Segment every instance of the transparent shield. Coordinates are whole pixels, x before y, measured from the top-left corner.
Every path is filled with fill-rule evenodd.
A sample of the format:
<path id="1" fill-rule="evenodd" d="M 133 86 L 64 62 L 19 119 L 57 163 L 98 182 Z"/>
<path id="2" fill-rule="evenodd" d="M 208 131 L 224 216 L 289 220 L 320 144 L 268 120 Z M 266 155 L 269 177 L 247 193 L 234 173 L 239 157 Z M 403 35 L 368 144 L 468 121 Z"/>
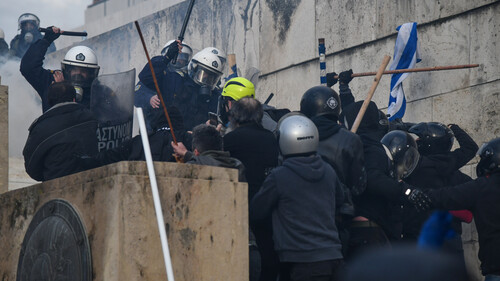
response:
<path id="1" fill-rule="evenodd" d="M 128 71 L 114 74 L 102 75 L 96 78 L 92 84 L 91 91 L 91 95 L 90 108 L 98 120 L 98 129 L 97 133 L 98 141 L 98 147 L 100 151 L 117 147 L 122 143 L 132 137 L 133 110 L 134 102 L 135 74 L 135 68 Z"/>

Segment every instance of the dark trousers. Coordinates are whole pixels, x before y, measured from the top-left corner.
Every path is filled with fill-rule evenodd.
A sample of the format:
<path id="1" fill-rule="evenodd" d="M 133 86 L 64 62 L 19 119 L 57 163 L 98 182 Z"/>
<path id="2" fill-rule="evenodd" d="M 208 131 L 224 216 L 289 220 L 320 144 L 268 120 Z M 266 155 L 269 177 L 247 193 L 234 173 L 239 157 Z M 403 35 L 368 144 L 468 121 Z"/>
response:
<path id="1" fill-rule="evenodd" d="M 350 260 L 354 258 L 367 249 L 375 248 L 380 247 L 390 247 L 390 242 L 382 228 L 375 226 L 350 226 L 350 236 L 349 241 L 348 254 L 346 258 Z"/>
<path id="2" fill-rule="evenodd" d="M 290 271 L 290 281 L 334 281 L 338 280 L 337 276 L 344 264 L 342 259 L 337 259 L 335 260 L 331 260 L 315 262 L 305 263 L 287 263 Z"/>
<path id="3" fill-rule="evenodd" d="M 274 249 L 274 244 L 272 236 L 272 221 L 270 216 L 269 218 L 261 222 L 257 223 L 253 223 L 251 226 L 256 239 L 257 244 L 261 259 L 261 271 L 259 281 L 276 281 L 278 277 L 279 269 L 279 258 L 277 254 Z"/>

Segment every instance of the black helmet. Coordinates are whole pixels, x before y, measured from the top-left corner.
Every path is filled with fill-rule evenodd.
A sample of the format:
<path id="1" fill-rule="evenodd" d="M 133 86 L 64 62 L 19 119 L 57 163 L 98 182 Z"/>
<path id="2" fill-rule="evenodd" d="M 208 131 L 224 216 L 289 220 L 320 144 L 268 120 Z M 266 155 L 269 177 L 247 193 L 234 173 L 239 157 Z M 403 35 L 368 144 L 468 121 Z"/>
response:
<path id="1" fill-rule="evenodd" d="M 454 140 L 454 135 L 452 130 L 445 125 L 441 123 L 437 122 L 422 122 L 411 127 L 407 132 L 415 134 L 418 136 L 417 142 L 419 152 L 423 155 L 443 154 L 448 152 L 451 150 Z"/>
<path id="2" fill-rule="evenodd" d="M 338 119 L 340 112 L 340 99 L 338 94 L 332 89 L 328 87 L 324 86 L 315 86 L 306 91 L 302 97 L 300 104 L 300 111 L 309 118 L 316 116 L 323 115 L 333 115 Z"/>
<path id="3" fill-rule="evenodd" d="M 481 159 L 478 164 L 476 168 L 476 172 L 478 177 L 484 176 L 490 174 L 495 173 L 500 171 L 500 138 L 495 138 L 482 146 L 479 150 L 477 154 L 479 155 Z"/>
<path id="4" fill-rule="evenodd" d="M 400 130 L 395 130 L 388 133 L 382 138 L 381 142 L 391 163 L 391 170 L 390 172 L 392 177 L 398 180 L 405 178 L 410 175 L 417 165 L 420 156 L 417 149 L 417 145 L 412 136 L 405 132 Z"/>

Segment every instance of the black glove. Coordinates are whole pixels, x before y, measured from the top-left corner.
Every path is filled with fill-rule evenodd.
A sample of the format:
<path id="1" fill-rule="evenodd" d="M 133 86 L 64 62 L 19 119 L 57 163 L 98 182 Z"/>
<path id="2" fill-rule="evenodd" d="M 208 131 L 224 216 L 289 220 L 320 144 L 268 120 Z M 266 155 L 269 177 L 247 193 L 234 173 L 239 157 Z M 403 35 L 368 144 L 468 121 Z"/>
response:
<path id="1" fill-rule="evenodd" d="M 173 59 L 177 54 L 178 56 L 179 50 L 179 44 L 177 41 L 173 41 L 168 47 L 168 50 L 165 56 L 169 61 Z"/>
<path id="2" fill-rule="evenodd" d="M 404 195 L 407 200 L 416 208 L 417 212 L 421 212 L 429 210 L 432 206 L 432 202 L 430 198 L 422 190 L 414 188 L 405 188 Z"/>
<path id="3" fill-rule="evenodd" d="M 57 39 L 61 34 L 62 33 L 56 33 L 52 30 L 53 26 L 49 26 L 51 27 L 48 27 L 43 38 L 44 39 L 50 43 L 51 43 Z"/>
<path id="4" fill-rule="evenodd" d="M 327 86 L 330 87 L 331 87 L 336 84 L 338 80 L 338 79 L 334 77 L 337 76 L 337 73 L 333 72 L 329 73 L 326 74 Z"/>
<path id="5" fill-rule="evenodd" d="M 352 76 L 353 72 L 351 68 L 350 70 L 341 72 L 339 75 L 339 80 L 341 84 L 348 84 L 352 79 L 351 74 Z"/>

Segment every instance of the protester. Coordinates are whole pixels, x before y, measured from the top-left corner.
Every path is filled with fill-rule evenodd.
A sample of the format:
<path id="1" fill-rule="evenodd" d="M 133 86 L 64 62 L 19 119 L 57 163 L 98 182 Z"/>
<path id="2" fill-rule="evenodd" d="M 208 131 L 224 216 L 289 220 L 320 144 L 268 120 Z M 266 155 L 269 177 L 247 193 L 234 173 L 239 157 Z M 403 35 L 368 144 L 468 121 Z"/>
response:
<path id="1" fill-rule="evenodd" d="M 98 64 L 97 57 L 91 48 L 84 46 L 77 46 L 70 49 L 66 54 L 64 59 L 61 64 L 62 71 L 54 71 L 43 68 L 43 63 L 45 54 L 50 44 L 59 37 L 62 31 L 56 27 L 49 27 L 43 38 L 37 41 L 27 50 L 26 55 L 22 57 L 20 68 L 21 73 L 37 92 L 42 101 L 42 109 L 44 113 L 49 107 L 47 95 L 47 90 L 50 85 L 55 82 L 68 81 L 74 86 L 77 94 L 76 101 L 83 104 L 89 109 L 90 104 L 90 87 L 93 81 L 97 76 L 100 68 Z"/>
<path id="2" fill-rule="evenodd" d="M 335 275 L 343 264 L 340 240 L 338 236 L 335 220 L 336 211 L 343 201 L 343 193 L 339 179 L 332 167 L 322 160 L 320 156 L 316 153 L 318 145 L 318 131 L 313 122 L 304 116 L 294 115 L 281 120 L 278 130 L 279 147 L 284 159 L 283 165 L 272 171 L 263 184 L 262 188 L 255 196 L 251 202 L 250 215 L 251 220 L 262 220 L 272 215 L 273 234 L 274 244 L 281 263 L 288 263 L 291 280 L 335 280 Z"/>
<path id="3" fill-rule="evenodd" d="M 232 157 L 239 159 L 244 165 L 246 169 L 245 175 L 248 183 L 248 203 L 259 190 L 267 175 L 272 169 L 278 165 L 278 145 L 273 133 L 265 129 L 261 126 L 263 113 L 262 105 L 258 100 L 251 98 L 245 97 L 234 103 L 231 109 L 229 119 L 236 129 L 224 135 L 223 141 L 224 145 L 224 151 L 228 151 Z M 261 256 L 262 260 L 261 281 L 268 280 L 276 280 L 279 269 L 279 260 L 277 254 L 275 253 L 272 238 L 272 231 L 271 218 L 257 223 L 251 222 L 250 226 L 255 235 Z"/>
<path id="4" fill-rule="evenodd" d="M 176 155 L 182 159 L 186 163 L 221 167 L 238 169 L 239 177 L 239 181 L 245 181 L 245 173 L 244 166 L 240 160 L 230 157 L 230 152 L 223 151 L 222 138 L 218 131 L 212 126 L 204 124 L 200 124 L 193 128 L 192 139 L 192 151 L 187 150 L 187 149 L 182 142 L 175 143 L 171 141 L 171 145 Z"/>
<path id="5" fill-rule="evenodd" d="M 194 55 L 188 65 L 188 75 L 180 75 L 179 73 L 165 70 L 175 55 L 178 54 L 181 47 L 179 41 L 174 41 L 170 46 L 165 56 L 157 56 L 152 59 L 153 69 L 158 80 L 159 87 L 165 102 L 169 105 L 177 106 L 182 114 L 186 129 L 190 130 L 195 126 L 206 122 L 208 116 L 208 112 L 216 112 L 218 99 L 220 95 L 219 91 L 216 87 L 219 82 L 223 72 L 226 60 L 221 51 L 213 47 L 206 48 Z M 143 69 L 139 74 L 139 78 L 142 83 L 150 89 L 156 91 L 149 65 L 145 65 Z M 159 102 L 155 99 L 150 101 L 156 106 L 160 105 Z"/>
<path id="6" fill-rule="evenodd" d="M 428 190 L 427 193 L 432 202 L 434 207 L 446 210 L 459 210 L 466 209 L 471 211 L 474 217 L 479 239 L 479 259 L 481 262 L 481 269 L 486 281 L 496 280 L 500 280 L 500 208 L 498 203 L 500 199 L 500 138 L 495 138 L 481 147 L 478 154 L 481 158 L 476 168 L 478 178 L 474 180 L 458 185 L 454 186 Z"/>
<path id="7" fill-rule="evenodd" d="M 351 194 L 359 195 L 365 190 L 366 184 L 366 171 L 364 165 L 363 145 L 359 136 L 343 128 L 338 122 L 338 118 L 340 114 L 341 102 L 338 95 L 333 89 L 322 86 L 315 86 L 306 91 L 302 97 L 300 104 L 300 111 L 312 120 L 318 129 L 319 133 L 319 141 L 318 154 L 328 163 L 334 168 L 341 182 L 345 200 L 342 204 L 338 216 L 338 226 L 343 246 L 343 250 L 347 250 L 348 236 L 347 229 L 351 219 L 354 215 L 354 208 Z"/>
<path id="8" fill-rule="evenodd" d="M 421 157 L 414 172 L 404 181 L 423 190 L 434 189 L 440 188 L 446 186 L 456 185 L 473 180 L 459 170 L 473 158 L 478 150 L 478 146 L 470 136 L 457 125 L 453 124 L 447 126 L 441 123 L 435 122 L 422 122 L 409 128 L 409 132 L 419 136 L 416 140 Z M 403 237 L 405 241 L 409 241 L 416 242 L 423 224 L 430 217 L 430 212 L 417 212 L 411 208 L 405 208 L 403 222 Z M 460 235 L 456 235 L 455 238 L 447 241 L 447 249 L 460 258 L 465 268 L 465 263 L 463 252 L 462 241 Z M 469 211 L 465 210 L 459 213 L 455 213 L 457 216 L 464 215 L 469 217 L 469 219 L 462 217 L 462 219 L 457 218 L 453 219 L 452 226 L 456 233 L 461 234 L 462 230 L 461 224 L 464 220 L 468 222 L 472 221 L 472 215 Z M 461 147 L 451 151 L 455 137 Z"/>
<path id="9" fill-rule="evenodd" d="M 40 21 L 38 17 L 31 13 L 24 13 L 19 17 L 18 22 L 18 29 L 19 33 L 11 40 L 10 47 L 10 56 L 15 57 L 22 58 L 25 54 L 30 46 L 43 37 L 39 30 L 40 25 Z M 42 54 L 45 55 L 45 52 L 50 53 L 55 51 L 56 49 L 53 43 L 51 41 L 45 50 L 46 51 Z"/>
<path id="10" fill-rule="evenodd" d="M 229 128 L 224 132 L 227 133 L 234 129 L 233 124 L 229 122 L 229 113 L 234 102 L 246 97 L 255 98 L 255 88 L 252 82 L 242 77 L 236 77 L 227 81 L 224 87 L 221 96 L 223 97 L 219 101 L 218 107 L 219 117 L 223 125 Z M 262 127 L 272 132 L 276 129 L 277 122 L 282 116 L 290 111 L 287 109 L 277 109 L 268 105 L 263 104 L 263 117 L 261 123 Z"/>
<path id="11" fill-rule="evenodd" d="M 82 105 L 75 102 L 76 93 L 74 87 L 68 82 L 58 82 L 49 86 L 47 100 L 49 108 L 45 113 L 33 122 L 29 129 L 29 135 L 23 151 L 26 171 L 33 179 L 40 181 L 44 181 L 60 177 L 81 171 L 86 169 L 80 157 L 83 155 L 89 156 L 93 156 L 97 154 L 97 139 L 96 135 L 97 125 L 97 121 L 91 113 Z"/>

